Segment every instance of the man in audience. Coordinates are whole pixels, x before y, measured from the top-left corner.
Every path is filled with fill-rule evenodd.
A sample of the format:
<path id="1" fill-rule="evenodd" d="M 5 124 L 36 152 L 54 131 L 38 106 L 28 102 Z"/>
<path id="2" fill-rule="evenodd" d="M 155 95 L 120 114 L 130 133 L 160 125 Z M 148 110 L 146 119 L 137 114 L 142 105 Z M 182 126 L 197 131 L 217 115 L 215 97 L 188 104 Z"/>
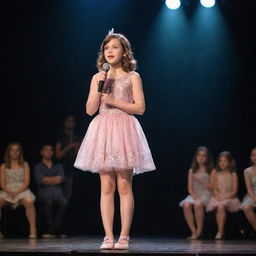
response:
<path id="1" fill-rule="evenodd" d="M 65 176 L 63 168 L 61 164 L 53 162 L 52 158 L 54 153 L 52 145 L 46 144 L 42 146 L 40 153 L 42 157 L 41 162 L 36 165 L 34 169 L 34 175 L 38 188 L 38 197 L 39 203 L 43 210 L 45 214 L 46 224 L 46 231 L 42 237 L 45 238 L 52 238 L 59 234 L 60 234 L 61 230 L 60 230 L 67 205 L 67 201 L 63 194 L 62 184 L 65 180 Z"/>

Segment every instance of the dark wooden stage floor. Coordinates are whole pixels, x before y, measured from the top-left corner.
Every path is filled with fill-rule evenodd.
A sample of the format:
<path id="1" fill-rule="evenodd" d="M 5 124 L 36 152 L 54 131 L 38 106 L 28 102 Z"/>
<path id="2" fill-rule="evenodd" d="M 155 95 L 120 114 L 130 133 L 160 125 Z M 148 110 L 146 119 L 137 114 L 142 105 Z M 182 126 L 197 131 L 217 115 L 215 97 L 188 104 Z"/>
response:
<path id="1" fill-rule="evenodd" d="M 101 238 L 83 237 L 72 237 L 74 238 L 56 239 L 39 239 L 35 240 L 23 239 L 6 239 L 0 240 L 0 256 L 5 255 L 13 255 L 11 256 L 20 255 L 31 255 L 35 256 L 46 255 L 64 256 L 71 255 L 79 256 L 108 254 L 109 255 L 121 255 L 125 254 L 136 255 L 189 255 L 193 256 L 214 255 L 256 255 L 256 240 L 226 240 L 222 241 L 206 240 L 198 240 L 190 241 L 182 239 L 162 238 L 147 238 L 145 237 L 133 238 L 129 251 L 118 251 L 116 250 L 100 251 L 99 246 L 101 242 Z"/>

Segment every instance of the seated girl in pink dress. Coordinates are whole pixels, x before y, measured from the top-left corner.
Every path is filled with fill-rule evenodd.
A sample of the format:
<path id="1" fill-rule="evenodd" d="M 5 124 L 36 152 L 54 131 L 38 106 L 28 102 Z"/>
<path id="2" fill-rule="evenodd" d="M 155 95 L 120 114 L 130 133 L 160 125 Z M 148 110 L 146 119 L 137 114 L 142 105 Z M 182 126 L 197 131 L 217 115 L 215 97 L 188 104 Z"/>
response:
<path id="1" fill-rule="evenodd" d="M 99 173 L 101 184 L 101 196 L 100 203 L 102 219 L 105 232 L 105 237 L 100 249 L 128 249 L 129 245 L 129 234 L 132 221 L 134 206 L 134 201 L 132 189 L 132 180 L 133 174 L 138 174 L 154 170 L 155 166 L 152 157 L 146 138 L 140 125 L 134 114 L 141 115 L 145 112 L 145 105 L 141 79 L 138 73 L 135 72 L 136 65 L 128 39 L 121 34 L 115 33 L 111 31 L 104 40 L 100 49 L 98 61 L 98 67 L 101 71 L 93 76 L 86 106 L 86 114 L 93 115 L 99 110 L 99 114 L 92 120 L 79 150 L 75 163 L 75 167 L 85 171 L 90 171 L 94 173 Z M 114 198 L 116 187 L 120 196 L 121 226 L 121 232 L 117 243 L 114 243 L 113 227 L 114 209 Z M 99 83 L 107 78 L 105 86 L 102 93 L 99 92 Z M 109 64 L 110 68 L 108 73 L 102 71 L 105 61 Z"/>
<path id="2" fill-rule="evenodd" d="M 225 151 L 220 153 L 217 159 L 216 168 L 212 171 L 211 176 L 211 182 L 213 189 L 213 196 L 210 200 L 206 208 L 207 212 L 211 211 L 216 209 L 216 218 L 218 230 L 215 239 L 224 239 L 224 228 L 226 220 L 227 211 L 231 212 L 235 212 L 239 211 L 240 206 L 240 202 L 236 195 L 237 195 L 238 185 L 238 178 L 236 172 L 236 164 L 230 152 Z"/>
<path id="3" fill-rule="evenodd" d="M 28 220 L 30 228 L 30 233 L 29 238 L 37 238 L 36 223 L 36 214 L 34 205 L 35 197 L 28 187 L 30 182 L 30 171 L 28 163 L 24 161 L 22 146 L 18 143 L 12 143 L 8 145 L 5 154 L 5 162 L 1 166 L 1 181 L 0 202 L 0 209 L 7 205 L 11 205 L 14 209 L 19 203 L 25 207 L 26 216 Z"/>
<path id="4" fill-rule="evenodd" d="M 206 147 L 199 147 L 196 151 L 193 158 L 191 167 L 188 173 L 188 190 L 189 194 L 179 205 L 183 207 L 184 215 L 186 221 L 191 231 L 191 235 L 188 239 L 198 239 L 201 235 L 203 227 L 204 217 L 204 209 L 208 202 L 211 194 L 210 173 L 213 167 L 212 155 Z"/>

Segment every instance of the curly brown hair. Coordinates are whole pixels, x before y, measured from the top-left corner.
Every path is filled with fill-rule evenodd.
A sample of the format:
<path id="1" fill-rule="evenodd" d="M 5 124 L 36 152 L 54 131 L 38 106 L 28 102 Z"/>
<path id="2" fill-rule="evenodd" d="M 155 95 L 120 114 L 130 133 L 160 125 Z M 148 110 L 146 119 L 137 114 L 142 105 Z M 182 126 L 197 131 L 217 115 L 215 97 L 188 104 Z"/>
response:
<path id="1" fill-rule="evenodd" d="M 17 142 L 13 142 L 8 145 L 4 155 L 4 161 L 6 168 L 11 168 L 11 163 L 10 152 L 12 147 L 14 146 L 18 146 L 20 153 L 19 159 L 18 160 L 18 164 L 21 166 L 23 166 L 25 162 L 23 155 L 23 150 L 21 144 Z"/>
<path id="2" fill-rule="evenodd" d="M 106 36 L 101 45 L 100 50 L 98 54 L 97 65 L 98 70 L 103 70 L 103 65 L 106 61 L 105 57 L 104 56 L 104 49 L 105 45 L 111 41 L 113 39 L 118 39 L 121 45 L 124 52 L 123 54 L 122 63 L 122 67 L 124 71 L 128 72 L 136 70 L 137 66 L 137 63 L 133 56 L 130 43 L 128 39 L 122 34 L 118 33 L 111 33 Z"/>
<path id="3" fill-rule="evenodd" d="M 237 167 L 236 162 L 232 156 L 232 154 L 228 151 L 224 151 L 220 153 L 217 158 L 216 169 L 219 173 L 221 171 L 220 164 L 219 166 L 220 159 L 221 157 L 225 157 L 228 161 L 229 163 L 228 170 L 232 173 L 237 171 Z"/>
<path id="4" fill-rule="evenodd" d="M 212 154 L 208 148 L 204 146 L 199 146 L 201 147 L 198 147 L 194 154 L 192 161 L 191 170 L 192 168 L 193 173 L 197 173 L 196 172 L 199 168 L 199 164 L 198 164 L 196 159 L 199 152 L 203 151 L 205 152 L 207 157 L 206 156 L 206 161 L 205 166 L 207 173 L 210 173 L 212 170 L 214 165 L 213 160 Z"/>
<path id="5" fill-rule="evenodd" d="M 256 150 L 256 147 L 252 148 L 252 149 L 250 153 L 250 156 L 254 153 L 252 152 Z M 251 161 L 250 161 L 252 165 L 255 164 Z"/>

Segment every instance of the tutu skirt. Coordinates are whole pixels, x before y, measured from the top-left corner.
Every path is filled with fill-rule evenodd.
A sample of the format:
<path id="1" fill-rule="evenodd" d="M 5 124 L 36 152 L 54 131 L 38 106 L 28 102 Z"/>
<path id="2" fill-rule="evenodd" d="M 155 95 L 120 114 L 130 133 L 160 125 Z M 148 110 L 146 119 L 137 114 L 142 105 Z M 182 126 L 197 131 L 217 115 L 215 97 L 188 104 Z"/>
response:
<path id="1" fill-rule="evenodd" d="M 240 208 L 242 209 L 243 208 L 248 205 L 251 206 L 256 207 L 256 203 L 249 194 L 246 194 L 242 201 Z"/>
<path id="2" fill-rule="evenodd" d="M 96 116 L 91 122 L 78 152 L 74 166 L 79 169 L 96 173 L 102 171 L 112 171 L 114 170 L 119 171 L 132 169 L 134 174 L 137 174 L 149 171 L 155 170 L 155 166 L 153 160 L 145 135 L 137 119 L 132 115 L 125 113 L 111 113 L 113 114 L 104 113 Z"/>
<path id="3" fill-rule="evenodd" d="M 206 206 L 209 200 L 209 198 L 206 194 L 206 196 L 201 196 L 199 200 L 196 200 L 191 196 L 190 195 L 188 196 L 178 204 L 180 205 L 178 206 L 183 207 L 184 204 L 187 203 L 195 204 L 196 202 L 200 202 L 205 206 Z"/>
<path id="4" fill-rule="evenodd" d="M 6 201 L 12 205 L 12 208 L 16 208 L 19 204 L 19 201 L 23 199 L 24 198 L 29 198 L 33 201 L 35 201 L 35 196 L 31 191 L 29 188 L 24 191 L 20 193 L 14 197 L 12 197 L 7 193 L 4 191 L 0 191 L 0 198 L 4 199 Z"/>
<path id="5" fill-rule="evenodd" d="M 240 207 L 240 203 L 239 199 L 235 197 L 236 198 L 227 199 L 220 201 L 219 201 L 212 197 L 209 202 L 206 208 L 207 213 L 208 212 L 214 210 L 218 205 L 223 204 L 224 204 L 229 212 L 235 212 L 239 211 Z"/>

